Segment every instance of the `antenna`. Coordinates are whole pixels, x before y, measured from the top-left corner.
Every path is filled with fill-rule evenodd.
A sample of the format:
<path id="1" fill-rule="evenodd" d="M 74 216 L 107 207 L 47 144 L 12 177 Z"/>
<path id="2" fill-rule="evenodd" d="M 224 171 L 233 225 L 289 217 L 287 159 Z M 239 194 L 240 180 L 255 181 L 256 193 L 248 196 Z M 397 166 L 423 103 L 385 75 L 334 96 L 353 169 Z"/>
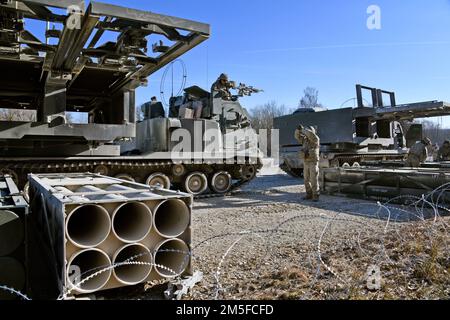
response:
<path id="1" fill-rule="evenodd" d="M 349 99 L 345 101 L 341 104 L 340 108 L 344 108 L 345 105 L 350 102 L 354 101 L 355 103 L 355 109 L 357 106 L 357 100 L 359 99 L 355 98 L 350 98 L 352 99 Z M 371 102 L 369 102 L 364 98 L 363 98 L 363 102 L 366 102 L 369 107 L 370 103 Z"/>
<path id="2" fill-rule="evenodd" d="M 171 78 L 170 80 L 171 86 L 170 90 L 171 94 L 170 98 L 172 98 L 176 96 L 180 96 L 185 88 L 187 80 L 187 69 L 185 64 L 183 60 L 177 59 L 169 64 L 166 68 L 163 74 L 161 81 L 160 87 L 161 101 L 166 107 L 170 105 L 170 99 L 167 102 L 166 95 L 166 81 L 170 71 Z M 175 64 L 180 64 L 182 72 L 182 79 L 181 84 L 176 94 L 175 93 Z"/>
<path id="3" fill-rule="evenodd" d="M 207 89 L 210 84 L 209 83 L 209 46 L 207 43 L 206 48 L 206 87 Z"/>

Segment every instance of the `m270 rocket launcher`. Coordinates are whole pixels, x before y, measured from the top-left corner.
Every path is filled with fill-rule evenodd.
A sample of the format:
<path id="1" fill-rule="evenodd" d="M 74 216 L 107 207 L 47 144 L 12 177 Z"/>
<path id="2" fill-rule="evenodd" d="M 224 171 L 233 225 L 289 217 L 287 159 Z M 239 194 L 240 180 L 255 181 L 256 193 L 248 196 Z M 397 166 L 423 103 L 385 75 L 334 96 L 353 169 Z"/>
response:
<path id="1" fill-rule="evenodd" d="M 83 155 L 110 156 L 120 156 L 120 147 L 111 145 L 113 141 L 135 137 L 135 89 L 148 83 L 146 78 L 209 38 L 211 26 L 199 22 L 93 1 L 86 7 L 84 0 L 0 0 L 0 90 L 0 108 L 35 111 L 35 121 L 26 122 L 0 121 L 0 147 L 5 147 L 3 154 L 13 155 L 34 154 L 77 156 Z M 78 112 L 86 114 L 89 119 L 88 123 L 80 124 L 67 123 L 67 112 Z M 151 48 L 150 41 L 158 43 Z M 157 42 L 162 38 L 164 42 Z"/>

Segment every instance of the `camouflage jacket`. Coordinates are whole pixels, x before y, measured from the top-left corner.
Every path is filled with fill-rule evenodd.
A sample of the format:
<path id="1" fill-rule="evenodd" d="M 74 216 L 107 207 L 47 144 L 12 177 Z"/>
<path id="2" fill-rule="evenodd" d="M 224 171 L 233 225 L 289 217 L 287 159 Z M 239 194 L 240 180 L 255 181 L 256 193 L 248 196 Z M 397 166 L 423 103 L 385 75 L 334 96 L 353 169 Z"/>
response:
<path id="1" fill-rule="evenodd" d="M 212 85 L 211 92 L 213 98 L 221 98 L 225 100 L 230 100 L 232 97 L 230 90 L 233 87 L 229 81 L 225 84 L 224 84 L 219 80 L 218 80 Z"/>
<path id="2" fill-rule="evenodd" d="M 416 157 L 421 161 L 419 162 L 424 162 L 427 160 L 428 156 L 428 150 L 426 145 L 422 142 L 418 142 L 410 148 L 409 155 L 409 157 Z"/>
<path id="3" fill-rule="evenodd" d="M 300 158 L 305 162 L 313 162 L 311 163 L 319 162 L 320 158 L 320 139 L 315 132 L 315 130 L 305 129 L 302 136 L 299 130 L 296 130 L 295 135 L 296 140 L 303 146 L 302 150 L 300 152 Z"/>
<path id="4" fill-rule="evenodd" d="M 448 147 L 443 147 L 439 150 L 438 159 L 440 161 L 450 161 L 450 148 Z"/>

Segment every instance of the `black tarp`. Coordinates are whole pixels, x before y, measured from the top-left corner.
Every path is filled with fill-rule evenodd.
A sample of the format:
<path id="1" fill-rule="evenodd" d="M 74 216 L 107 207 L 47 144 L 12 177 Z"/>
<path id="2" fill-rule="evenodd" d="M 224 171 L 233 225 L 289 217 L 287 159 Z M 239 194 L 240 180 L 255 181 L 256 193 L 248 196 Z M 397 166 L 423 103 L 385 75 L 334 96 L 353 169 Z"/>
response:
<path id="1" fill-rule="evenodd" d="M 63 294 L 64 278 L 64 217 L 62 212 L 57 212 L 49 207 L 46 203 L 44 196 L 34 190 L 30 190 L 31 197 L 31 212 L 28 222 L 28 256 L 29 260 L 28 267 L 28 272 L 30 288 L 29 294 L 32 299 L 45 300 L 57 299 Z"/>

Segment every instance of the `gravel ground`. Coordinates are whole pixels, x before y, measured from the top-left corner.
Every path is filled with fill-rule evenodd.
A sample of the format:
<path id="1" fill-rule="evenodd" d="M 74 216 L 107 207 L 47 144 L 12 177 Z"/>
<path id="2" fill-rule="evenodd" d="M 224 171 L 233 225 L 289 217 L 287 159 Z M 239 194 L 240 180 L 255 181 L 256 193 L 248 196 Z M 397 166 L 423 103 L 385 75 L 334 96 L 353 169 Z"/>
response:
<path id="1" fill-rule="evenodd" d="M 265 168 L 258 178 L 231 197 L 197 201 L 193 217 L 194 237 L 194 268 L 204 273 L 203 282 L 195 288 L 191 298 L 196 299 L 379 299 L 412 298 L 449 298 L 450 278 L 450 268 L 448 244 L 448 218 L 424 227 L 427 222 L 411 222 L 417 213 L 410 208 L 393 207 L 388 210 L 376 203 L 335 197 L 322 196 L 319 204 L 302 200 L 305 191 L 303 181 L 288 176 L 274 168 Z M 440 279 L 438 284 L 419 278 L 416 273 L 417 261 L 404 266 L 423 253 L 425 261 L 431 256 L 431 250 L 438 251 L 433 259 L 439 260 L 436 266 Z M 398 247 L 409 245 L 421 237 L 423 248 L 419 248 L 412 255 Z M 403 261 L 398 265 L 391 259 L 394 253 L 398 256 L 400 251 Z M 438 238 L 443 247 L 433 248 Z M 377 275 L 378 269 L 381 277 L 373 278 L 372 274 Z M 375 279 L 373 285 L 369 285 L 369 279 Z M 415 237 L 405 237 L 413 232 Z M 418 225 L 423 229 L 417 232 Z"/>
<path id="2" fill-rule="evenodd" d="M 193 216 L 193 255 L 194 271 L 201 271 L 204 275 L 203 279 L 186 299 L 450 299 L 449 218 L 425 220 L 417 219 L 417 215 L 427 212 L 405 207 L 384 207 L 377 203 L 325 196 L 317 203 L 302 200 L 305 191 L 302 180 L 292 178 L 272 166 L 263 170 L 258 178 L 233 195 L 225 198 L 215 198 L 196 201 Z M 164 288 L 160 286 L 143 294 L 141 287 L 116 292 L 108 298 L 135 299 L 160 299 Z"/>
<path id="3" fill-rule="evenodd" d="M 288 299 L 296 300 L 331 299 L 450 299 L 450 220 L 448 208 L 418 200 L 415 205 L 399 206 L 323 195 L 318 203 L 302 200 L 305 190 L 302 180 L 293 178 L 268 165 L 262 170 L 257 179 L 227 197 L 196 200 L 192 220 L 193 234 L 192 251 L 193 271 L 203 273 L 203 278 L 184 299 L 206 300 L 217 299 L 255 299 L 259 300 Z M 95 299 L 120 300 L 148 300 L 163 299 L 167 285 L 148 284 L 104 292 Z"/>

